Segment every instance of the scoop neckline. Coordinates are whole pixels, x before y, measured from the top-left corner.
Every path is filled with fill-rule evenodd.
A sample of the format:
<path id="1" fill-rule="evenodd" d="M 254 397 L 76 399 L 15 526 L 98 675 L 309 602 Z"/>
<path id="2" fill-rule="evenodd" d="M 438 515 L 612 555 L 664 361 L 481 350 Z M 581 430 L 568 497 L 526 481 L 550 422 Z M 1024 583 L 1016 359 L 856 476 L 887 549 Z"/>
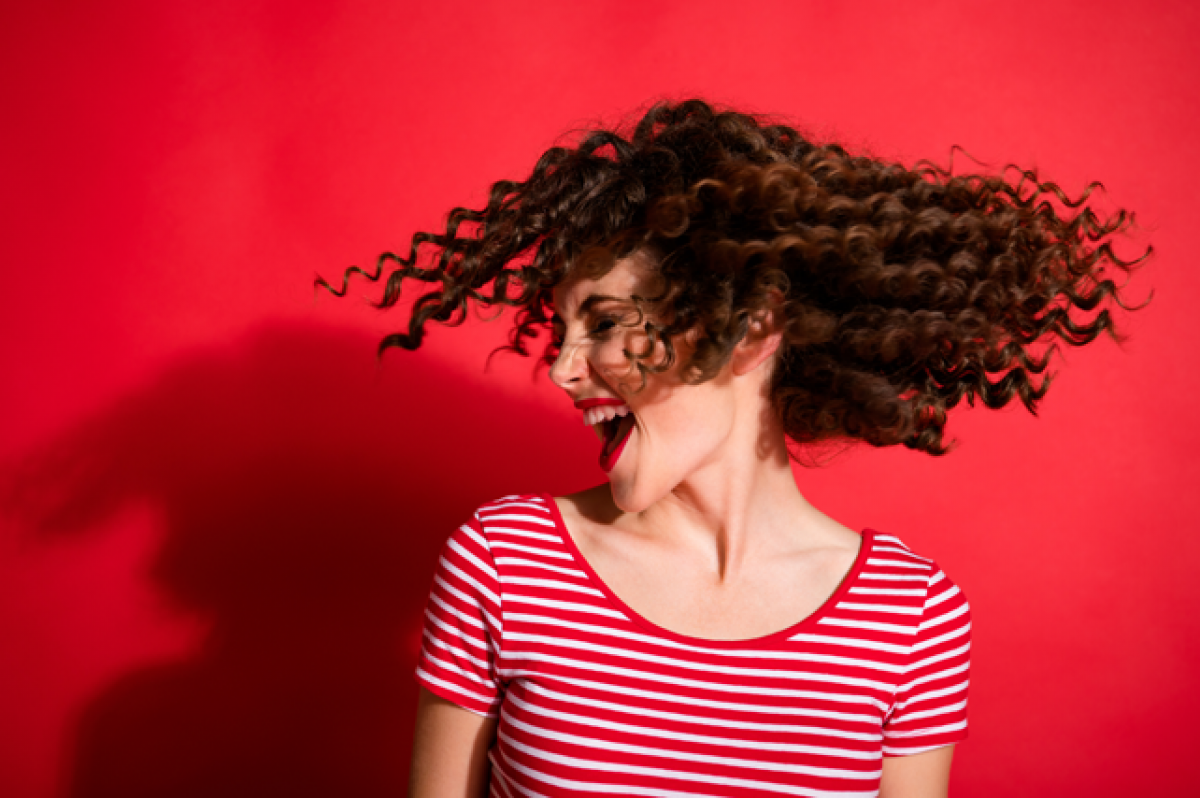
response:
<path id="1" fill-rule="evenodd" d="M 640 614 L 619 597 L 597 573 L 582 553 L 564 521 L 558 504 L 552 494 L 538 494 L 548 505 L 557 530 L 576 565 L 584 571 L 592 585 L 601 591 L 615 607 L 633 622 L 654 635 L 692 646 L 715 648 L 740 648 L 763 645 L 785 641 L 804 631 L 807 627 L 816 625 L 848 592 L 862 570 L 874 541 L 875 530 L 864 529 L 859 533 L 861 537 L 858 551 L 851 566 L 842 578 L 837 588 L 809 615 L 780 630 L 756 637 L 728 640 L 703 638 L 684 634 L 663 627 Z"/>

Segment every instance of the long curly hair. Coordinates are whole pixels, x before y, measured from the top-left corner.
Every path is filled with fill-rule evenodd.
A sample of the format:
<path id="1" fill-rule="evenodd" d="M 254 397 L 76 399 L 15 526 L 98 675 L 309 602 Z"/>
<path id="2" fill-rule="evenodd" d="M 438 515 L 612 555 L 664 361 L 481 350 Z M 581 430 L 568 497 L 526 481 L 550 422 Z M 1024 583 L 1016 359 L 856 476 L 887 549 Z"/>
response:
<path id="1" fill-rule="evenodd" d="M 601 276 L 616 260 L 636 252 L 649 253 L 661 291 L 639 299 L 638 325 L 647 333 L 647 349 L 625 355 L 642 376 L 672 367 L 680 334 L 695 344 L 680 371 L 688 382 L 699 383 L 716 375 L 755 316 L 771 306 L 782 316 L 783 339 L 771 377 L 771 398 L 788 438 L 800 445 L 845 438 L 942 454 L 947 411 L 964 400 L 998 409 L 1016 398 L 1032 413 L 1049 388 L 1048 362 L 1059 341 L 1079 346 L 1116 331 L 1108 304 L 1127 308 L 1113 275 L 1126 274 L 1152 251 L 1128 261 L 1116 256 L 1111 243 L 1133 225 L 1133 215 L 1122 209 L 1099 216 L 1089 203 L 1097 183 L 1073 198 L 1032 171 L 1009 166 L 997 174 L 957 174 L 924 160 L 911 168 L 810 141 L 786 125 L 692 100 L 655 105 L 631 126 L 585 132 L 575 146 L 555 146 L 544 153 L 526 180 L 494 182 L 484 209 L 451 209 L 444 232 L 416 232 L 406 256 L 384 252 L 373 273 L 351 266 L 337 289 L 319 277 L 316 282 L 341 297 L 353 273 L 378 281 L 389 269 L 378 308 L 394 307 L 407 280 L 434 285 L 413 303 L 406 331 L 384 337 L 379 348 L 416 349 L 429 323 L 462 324 L 470 306 L 517 308 L 506 349 L 527 356 L 530 342 L 553 327 L 553 287 L 577 275 Z M 552 363 L 562 342 L 552 335 L 541 356 Z"/>

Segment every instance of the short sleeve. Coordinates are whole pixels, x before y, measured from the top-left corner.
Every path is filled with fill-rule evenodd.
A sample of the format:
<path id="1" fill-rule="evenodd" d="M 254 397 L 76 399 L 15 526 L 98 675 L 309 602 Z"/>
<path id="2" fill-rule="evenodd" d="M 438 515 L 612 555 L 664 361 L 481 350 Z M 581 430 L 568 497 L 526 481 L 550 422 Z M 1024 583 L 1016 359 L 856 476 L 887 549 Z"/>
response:
<path id="1" fill-rule="evenodd" d="M 936 566 L 928 583 L 928 589 L 917 634 L 910 650 L 894 704 L 884 726 L 884 754 L 888 756 L 911 755 L 958 742 L 967 736 L 967 695 L 969 680 L 971 622 L 969 605 L 962 591 Z"/>
<path id="2" fill-rule="evenodd" d="M 479 521 L 475 518 L 452 533 L 444 546 L 436 570 L 426 608 L 422 645 L 416 676 L 421 685 L 435 694 L 478 714 L 495 717 L 503 694 L 497 668 L 503 631 L 499 581 L 490 548 Z"/>

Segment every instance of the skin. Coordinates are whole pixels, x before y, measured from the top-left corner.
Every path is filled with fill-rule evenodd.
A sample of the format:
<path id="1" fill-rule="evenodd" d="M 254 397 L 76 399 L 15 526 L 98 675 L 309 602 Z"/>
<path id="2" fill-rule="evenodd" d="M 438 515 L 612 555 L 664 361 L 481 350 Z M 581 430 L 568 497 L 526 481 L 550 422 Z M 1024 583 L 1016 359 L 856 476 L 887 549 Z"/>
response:
<path id="1" fill-rule="evenodd" d="M 711 640 L 753 639 L 789 627 L 816 611 L 836 589 L 856 559 L 862 536 L 821 513 L 804 498 L 794 482 L 783 429 L 771 407 L 768 390 L 773 358 L 782 340 L 774 314 L 769 311 L 752 320 L 748 333 L 715 378 L 698 385 L 685 384 L 679 371 L 690 351 L 686 336 L 676 341 L 677 359 L 674 368 L 649 378 L 644 387 L 623 352 L 644 350 L 646 339 L 630 310 L 629 297 L 653 295 L 653 273 L 648 263 L 635 253 L 599 279 L 579 279 L 560 286 L 553 297 L 562 349 L 548 376 L 574 400 L 620 397 L 634 413 L 635 426 L 606 484 L 557 500 L 569 533 L 594 570 L 627 605 L 653 623 L 679 634 Z M 486 744 L 494 735 L 495 723 L 422 691 L 413 761 L 412 796 L 479 796 L 486 790 Z M 882 798 L 935 798 L 946 796 L 953 746 L 916 755 L 883 759 Z"/>
<path id="2" fill-rule="evenodd" d="M 409 795 L 415 798 L 475 798 L 486 795 L 489 772 L 487 753 L 494 738 L 497 722 L 467 710 L 422 688 L 419 695 L 411 765 Z"/>

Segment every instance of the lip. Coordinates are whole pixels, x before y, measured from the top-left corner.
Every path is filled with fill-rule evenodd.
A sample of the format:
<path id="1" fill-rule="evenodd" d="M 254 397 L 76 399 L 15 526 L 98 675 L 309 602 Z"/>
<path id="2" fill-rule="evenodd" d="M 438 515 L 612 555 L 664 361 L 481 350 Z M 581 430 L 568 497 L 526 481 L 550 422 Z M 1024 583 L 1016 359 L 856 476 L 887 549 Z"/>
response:
<path id="1" fill-rule="evenodd" d="M 578 409 L 583 410 L 600 406 L 618 406 L 627 404 L 624 399 L 603 397 L 593 398 L 581 399 L 574 402 L 574 406 Z"/>

